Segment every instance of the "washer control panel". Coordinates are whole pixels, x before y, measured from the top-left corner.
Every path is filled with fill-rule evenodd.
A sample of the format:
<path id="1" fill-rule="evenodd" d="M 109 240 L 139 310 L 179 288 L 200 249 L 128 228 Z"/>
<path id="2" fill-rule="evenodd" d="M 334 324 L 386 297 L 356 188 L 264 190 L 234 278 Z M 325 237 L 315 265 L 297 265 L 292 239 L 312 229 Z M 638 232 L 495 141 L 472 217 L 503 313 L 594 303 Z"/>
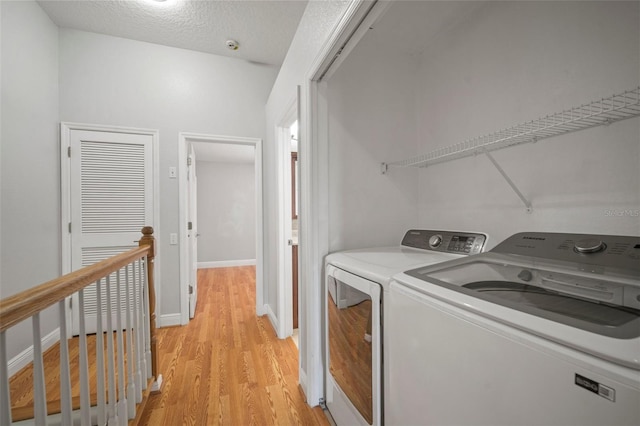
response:
<path id="1" fill-rule="evenodd" d="M 611 268 L 640 271 L 640 237 L 635 236 L 573 234 L 532 232 L 517 233 L 496 246 L 490 251 L 495 253 L 512 254 L 574 263 L 577 269 L 589 272 L 604 273 L 606 268 Z"/>
<path id="2" fill-rule="evenodd" d="M 451 253 L 463 255 L 477 254 L 483 251 L 487 238 L 486 234 L 433 230 L 408 230 L 402 241 L 402 246 L 434 251 Z"/>

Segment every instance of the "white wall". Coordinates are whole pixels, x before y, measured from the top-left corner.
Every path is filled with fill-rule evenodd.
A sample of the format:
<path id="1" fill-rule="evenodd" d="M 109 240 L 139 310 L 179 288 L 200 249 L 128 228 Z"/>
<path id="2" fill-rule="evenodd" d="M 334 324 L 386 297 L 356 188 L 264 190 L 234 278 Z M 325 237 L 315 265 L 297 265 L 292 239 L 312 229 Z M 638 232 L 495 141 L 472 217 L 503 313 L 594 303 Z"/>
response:
<path id="1" fill-rule="evenodd" d="M 248 260 L 256 260 L 256 239 L 255 172 L 253 163 L 232 163 L 197 161 L 196 168 L 198 187 L 197 197 L 198 223 L 198 262 L 214 262 Z"/>
<path id="2" fill-rule="evenodd" d="M 329 251 L 399 244 L 405 231 L 418 223 L 418 171 L 414 169 L 394 170 L 386 175 L 381 174 L 380 163 L 411 156 L 417 152 L 415 87 L 418 61 L 400 51 L 380 49 L 380 40 L 372 29 L 328 81 L 329 145 Z"/>
<path id="3" fill-rule="evenodd" d="M 279 190 L 277 179 L 277 171 L 276 130 L 296 97 L 297 86 L 305 85 L 305 78 L 336 23 L 343 15 L 349 3 L 348 1 L 309 1 L 298 28 L 270 94 L 266 106 L 266 129 L 264 149 L 265 165 L 265 193 L 274 194 L 267 200 L 266 207 L 267 233 L 265 240 L 267 257 L 265 261 L 265 274 L 268 278 L 264 294 L 265 302 L 277 313 L 277 272 L 278 208 L 278 200 L 276 195 Z M 299 102 L 304 109 L 306 103 L 306 98 Z"/>
<path id="4" fill-rule="evenodd" d="M 640 2 L 498 2 L 487 5 L 466 22 L 462 22 L 440 35 L 422 55 L 420 68 L 418 132 L 423 153 L 632 88 L 640 85 Z M 640 119 L 635 118 L 624 122 L 495 152 L 494 157 L 533 204 L 533 214 L 527 214 L 523 205 L 487 159 L 481 156 L 436 165 L 420 171 L 420 226 L 427 227 L 475 230 L 489 232 L 491 247 L 515 232 L 531 231 L 602 233 L 640 235 L 640 217 L 636 215 L 609 216 L 608 211 L 640 210 Z"/>
<path id="5" fill-rule="evenodd" d="M 6 297 L 59 276 L 60 272 L 60 229 L 58 115 L 58 28 L 35 2 L 4 2 L 0 3 L 1 13 L 2 113 L 1 122 L 1 228 L 0 297 Z M 10 359 L 31 344 L 31 322 L 24 322 L 8 333 L 8 355 Z M 57 328 L 57 306 L 41 314 L 41 326 L 43 338 Z"/>
<path id="6" fill-rule="evenodd" d="M 160 218 L 162 234 L 158 235 L 160 255 L 159 315 L 177 314 L 180 308 L 179 285 L 179 246 L 169 246 L 168 233 L 179 232 L 178 180 L 169 178 L 168 170 L 170 166 L 177 166 L 179 132 L 193 132 L 209 134 L 264 138 L 264 106 L 278 69 L 229 58 L 68 29 L 60 29 L 60 120 L 67 121 L 158 129 L 160 133 Z"/>
<path id="7" fill-rule="evenodd" d="M 279 189 L 277 179 L 276 129 L 281 123 L 291 104 L 296 98 L 297 85 L 305 87 L 306 78 L 323 47 L 327 42 L 349 5 L 351 1 L 309 1 L 286 57 L 268 99 L 266 106 L 266 130 L 264 147 L 265 167 L 265 194 L 269 195 L 265 202 L 266 221 L 265 250 L 265 269 L 266 283 L 264 291 L 265 302 L 273 313 L 278 312 L 277 274 L 278 255 L 278 215 L 279 209 L 277 196 Z M 321 359 L 321 354 L 307 354 L 307 337 L 304 331 L 300 335 L 301 383 L 304 389 L 308 391 L 305 380 L 304 374 L 308 369 L 307 360 L 309 355 Z M 301 284 L 299 312 L 307 312 L 305 303 L 307 287 Z M 300 116 L 306 120 L 308 100 L 303 89 Z M 300 138 L 303 146 L 308 136 L 305 131 L 306 121 L 300 123 Z M 307 393 L 311 405 L 317 405 L 316 390 L 311 394 Z M 306 326 L 304 318 L 300 320 L 302 328 Z M 299 152 L 304 155 L 304 145 Z M 304 221 L 302 216 L 300 224 Z"/>

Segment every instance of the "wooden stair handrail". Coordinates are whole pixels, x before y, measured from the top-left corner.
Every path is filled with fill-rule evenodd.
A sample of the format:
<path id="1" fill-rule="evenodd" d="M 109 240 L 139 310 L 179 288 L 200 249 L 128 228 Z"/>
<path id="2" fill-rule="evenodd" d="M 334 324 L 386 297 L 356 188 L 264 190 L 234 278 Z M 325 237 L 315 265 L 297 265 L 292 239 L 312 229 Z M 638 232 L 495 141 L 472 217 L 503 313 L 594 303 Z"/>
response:
<path id="1" fill-rule="evenodd" d="M 52 280 L 4 299 L 0 300 L 0 333 L 27 319 L 104 277 L 147 255 L 147 263 L 153 266 L 153 257 L 155 253 L 155 241 L 152 235 L 153 227 L 144 227 L 142 230 L 143 236 L 139 242 L 140 246 L 109 258 Z M 153 269 L 149 268 L 149 293 L 154 303 L 150 306 L 153 324 L 155 322 L 155 297 L 153 285 Z M 155 332 L 155 323 L 152 328 Z"/>

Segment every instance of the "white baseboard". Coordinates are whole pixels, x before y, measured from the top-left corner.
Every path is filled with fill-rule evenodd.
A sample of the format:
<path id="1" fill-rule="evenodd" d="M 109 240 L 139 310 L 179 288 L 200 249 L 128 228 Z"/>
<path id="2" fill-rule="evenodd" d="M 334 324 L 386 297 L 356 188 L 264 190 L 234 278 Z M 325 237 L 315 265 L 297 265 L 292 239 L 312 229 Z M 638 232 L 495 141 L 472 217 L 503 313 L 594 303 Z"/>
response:
<path id="1" fill-rule="evenodd" d="M 168 314 L 160 315 L 158 319 L 158 324 L 156 325 L 160 328 L 164 327 L 177 326 L 182 324 L 181 321 L 181 315 L 180 313 L 176 313 L 174 314 Z"/>
<path id="2" fill-rule="evenodd" d="M 33 361 L 34 350 L 33 345 L 31 345 L 13 358 L 8 363 L 8 375 L 11 377 L 23 368 Z M 41 339 L 42 348 L 43 352 L 48 349 L 60 340 L 60 329 L 56 328 Z"/>
<path id="3" fill-rule="evenodd" d="M 272 310 L 270 305 L 266 304 L 264 306 L 267 316 L 270 321 L 276 335 L 279 328 L 279 324 L 278 320 L 276 316 Z"/>
<path id="4" fill-rule="evenodd" d="M 197 269 L 214 268 L 227 267 L 256 265 L 256 259 L 247 259 L 243 260 L 238 260 L 220 261 L 198 262 L 197 267 L 199 268 Z"/>
<path id="5" fill-rule="evenodd" d="M 299 371 L 299 379 L 298 381 L 301 388 L 304 394 L 306 400 L 307 388 L 307 378 L 306 373 L 300 366 Z"/>
<path id="6" fill-rule="evenodd" d="M 267 314 L 267 305 L 258 305 L 257 308 L 257 313 L 256 311 L 257 316 L 262 316 L 266 314 Z"/>

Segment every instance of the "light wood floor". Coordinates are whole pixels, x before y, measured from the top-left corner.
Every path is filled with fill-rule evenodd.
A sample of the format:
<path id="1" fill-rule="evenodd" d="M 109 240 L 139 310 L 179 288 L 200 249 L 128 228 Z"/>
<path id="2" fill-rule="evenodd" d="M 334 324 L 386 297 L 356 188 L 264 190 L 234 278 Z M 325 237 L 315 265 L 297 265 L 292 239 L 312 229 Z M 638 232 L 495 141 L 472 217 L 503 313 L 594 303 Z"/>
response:
<path id="1" fill-rule="evenodd" d="M 159 329 L 160 370 L 164 376 L 165 383 L 162 392 L 150 398 L 141 425 L 202 425 L 224 424 L 233 425 L 329 425 L 320 407 L 312 409 L 306 404 L 298 387 L 298 351 L 292 339 L 278 340 L 267 317 L 255 317 L 255 266 L 208 269 L 199 271 L 198 303 L 195 318 L 185 327 Z"/>
<path id="2" fill-rule="evenodd" d="M 328 421 L 319 407 L 312 409 L 305 403 L 303 395 L 298 386 L 298 351 L 292 339 L 278 340 L 268 318 L 255 316 L 255 266 L 209 269 L 199 270 L 198 304 L 195 317 L 187 326 L 158 329 L 159 369 L 164 378 L 162 393 L 151 395 L 139 424 L 152 426 L 161 425 L 328 425 Z M 11 394 L 13 405 L 31 405 L 32 377 L 28 367 L 11 379 Z M 51 398 L 58 394 L 58 345 L 45 353 L 45 366 L 47 378 L 47 395 Z M 72 339 L 69 346 L 72 360 L 76 351 L 77 343 Z M 92 390 L 95 382 L 92 373 Z"/>
<path id="3" fill-rule="evenodd" d="M 31 363 L 10 378 L 10 391 L 13 422 L 33 418 L 33 364 Z M 45 376 L 45 385 L 49 414 L 60 412 L 60 345 L 56 344 L 43 353 L 43 361 Z M 79 340 L 77 337 L 69 340 L 68 345 L 70 364 L 71 393 L 74 401 L 73 407 L 79 407 L 80 384 L 79 377 Z M 96 355 L 96 335 L 88 335 L 87 340 L 87 351 L 90 362 L 89 369 L 89 375 L 90 391 L 92 403 L 96 404 L 97 371 L 95 363 Z M 118 378 L 116 374 L 116 396 L 118 393 Z M 113 340 L 114 347 L 116 347 L 116 337 L 114 333 Z M 117 353 L 113 359 L 117 366 Z M 126 372 L 126 356 L 124 362 Z M 105 359 L 107 353 L 105 348 Z"/>

